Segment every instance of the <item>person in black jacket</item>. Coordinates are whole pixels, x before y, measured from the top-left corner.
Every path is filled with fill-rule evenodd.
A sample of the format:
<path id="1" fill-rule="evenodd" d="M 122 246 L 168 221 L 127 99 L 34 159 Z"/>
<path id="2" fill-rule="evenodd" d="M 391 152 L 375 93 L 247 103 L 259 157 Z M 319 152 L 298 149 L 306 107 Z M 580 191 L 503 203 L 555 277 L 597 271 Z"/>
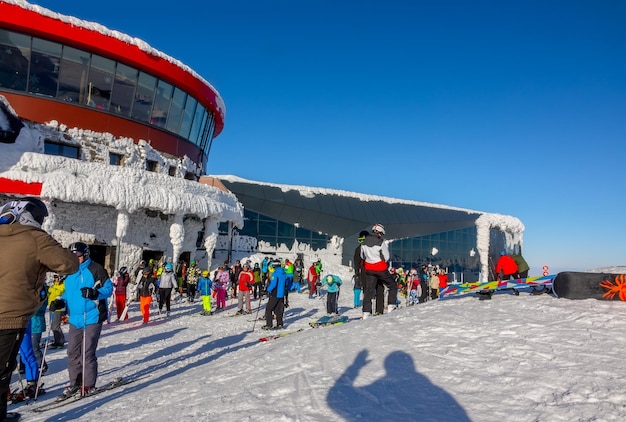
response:
<path id="1" fill-rule="evenodd" d="M 148 268 L 144 268 L 142 276 L 138 283 L 138 287 L 137 287 L 140 298 L 140 310 L 142 314 L 143 318 L 143 324 L 147 324 L 149 320 L 150 314 L 150 308 L 152 300 L 152 297 L 156 290 L 156 281 L 153 276 L 151 270 Z"/>
<path id="2" fill-rule="evenodd" d="M 354 283 L 353 287 L 354 295 L 354 308 L 357 308 L 361 306 L 361 295 L 365 282 L 365 272 L 363 268 L 363 260 L 361 256 L 361 246 L 364 241 L 366 237 L 369 233 L 366 231 L 360 231 L 358 238 L 359 245 L 355 248 L 353 260 L 354 278 Z"/>

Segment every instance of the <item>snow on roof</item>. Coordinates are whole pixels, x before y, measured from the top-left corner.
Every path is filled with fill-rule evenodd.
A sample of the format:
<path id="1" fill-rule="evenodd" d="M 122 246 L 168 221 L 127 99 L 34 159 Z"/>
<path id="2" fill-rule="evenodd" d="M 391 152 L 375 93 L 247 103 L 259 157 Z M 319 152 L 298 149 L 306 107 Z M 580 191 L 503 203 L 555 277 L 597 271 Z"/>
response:
<path id="1" fill-rule="evenodd" d="M 352 192 L 348 191 L 306 186 L 290 185 L 276 184 L 256 181 L 252 181 L 232 175 L 213 175 L 219 179 L 229 181 L 233 183 L 247 183 L 278 188 L 285 192 L 292 190 L 297 191 L 304 197 L 311 198 L 317 195 L 334 195 L 355 198 L 365 202 L 370 202 L 379 201 L 391 204 L 402 204 L 435 208 L 465 212 L 469 214 L 483 214 L 483 212 L 467 209 L 443 205 L 417 201 L 406 200 L 380 196 Z"/>
<path id="2" fill-rule="evenodd" d="M 112 166 L 107 164 L 81 161 L 60 156 L 53 156 L 29 152 L 25 152 L 17 163 L 9 170 L 0 174 L 5 177 L 30 183 L 35 182 L 43 183 L 41 196 L 66 202 L 89 203 L 109 206 L 132 213 L 142 209 L 158 210 L 166 214 L 194 214 L 201 218 L 220 215 L 223 221 L 230 220 L 242 226 L 242 207 L 233 194 L 224 192 L 216 188 L 180 178 L 129 167 Z"/>
<path id="3" fill-rule="evenodd" d="M 29 3 L 23 0 L 2 0 L 6 3 L 15 5 L 24 9 L 33 11 L 41 15 L 67 23 L 74 26 L 101 33 L 102 34 L 119 40 L 127 44 L 132 45 L 149 54 L 160 58 L 169 62 L 185 71 L 201 81 L 216 93 L 216 98 L 217 106 L 224 117 L 226 113 L 225 105 L 217 89 L 192 69 L 180 61 L 152 47 L 144 41 L 138 38 L 130 36 L 116 30 L 112 30 L 99 23 L 86 21 L 70 16 L 60 14 L 40 6 Z"/>

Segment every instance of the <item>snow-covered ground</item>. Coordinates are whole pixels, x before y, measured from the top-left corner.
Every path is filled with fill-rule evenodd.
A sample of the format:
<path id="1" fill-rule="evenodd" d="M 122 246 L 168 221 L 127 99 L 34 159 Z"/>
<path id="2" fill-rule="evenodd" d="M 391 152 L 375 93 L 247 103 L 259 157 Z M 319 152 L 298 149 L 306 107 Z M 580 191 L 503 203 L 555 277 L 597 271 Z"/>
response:
<path id="1" fill-rule="evenodd" d="M 128 322 L 105 324 L 99 347 L 100 385 L 118 376 L 149 376 L 129 385 L 46 413 L 35 414 L 29 409 L 55 397 L 67 383 L 65 350 L 50 350 L 48 357 L 50 370 L 44 381 L 48 392 L 33 405 L 10 406 L 10 410 L 20 411 L 26 421 L 82 420 L 87 421 L 387 421 L 626 421 L 626 335 L 626 304 L 618 301 L 574 301 L 548 296 L 498 294 L 490 301 L 479 301 L 471 295 L 402 308 L 390 314 L 326 328 L 309 328 L 309 321 L 326 314 L 324 298 L 309 300 L 307 294 L 290 294 L 284 332 L 305 330 L 267 343 L 258 342 L 267 333 L 252 316 L 231 317 L 237 304 L 213 316 L 199 316 L 201 303 L 176 303 L 169 319 L 155 314 L 149 324 L 141 327 L 137 303 L 132 306 Z M 347 282 L 340 295 L 341 313 L 353 317 L 361 316 L 361 309 L 354 309 L 347 268 L 335 269 Z M 259 301 L 252 301 L 255 312 Z"/>

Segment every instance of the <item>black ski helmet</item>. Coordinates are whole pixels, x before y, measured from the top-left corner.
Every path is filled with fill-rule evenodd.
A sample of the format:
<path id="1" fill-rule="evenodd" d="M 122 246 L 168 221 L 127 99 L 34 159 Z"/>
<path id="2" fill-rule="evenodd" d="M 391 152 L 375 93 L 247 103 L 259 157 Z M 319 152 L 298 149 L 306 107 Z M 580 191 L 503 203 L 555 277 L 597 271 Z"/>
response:
<path id="1" fill-rule="evenodd" d="M 82 242 L 75 242 L 71 244 L 69 248 L 71 252 L 72 252 L 78 256 L 82 256 L 86 259 L 89 258 L 90 251 L 89 250 L 89 246 L 86 244 Z"/>

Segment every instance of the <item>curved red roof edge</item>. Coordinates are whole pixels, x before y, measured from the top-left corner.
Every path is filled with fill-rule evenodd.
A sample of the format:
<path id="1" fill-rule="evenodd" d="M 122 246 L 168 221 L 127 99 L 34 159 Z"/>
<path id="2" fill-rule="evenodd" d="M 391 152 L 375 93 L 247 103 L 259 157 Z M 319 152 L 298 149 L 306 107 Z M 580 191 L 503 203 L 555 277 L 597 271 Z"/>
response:
<path id="1" fill-rule="evenodd" d="M 223 102 L 217 91 L 200 79 L 177 65 L 161 57 L 149 53 L 136 46 L 97 31 L 73 25 L 58 19 L 43 15 L 33 10 L 26 9 L 18 5 L 0 2 L 0 26 L 13 30 L 44 38 L 87 50 L 138 68 L 173 84 L 196 98 L 206 107 L 215 113 L 215 124 L 214 138 L 223 130 L 225 110 L 220 106 Z"/>

